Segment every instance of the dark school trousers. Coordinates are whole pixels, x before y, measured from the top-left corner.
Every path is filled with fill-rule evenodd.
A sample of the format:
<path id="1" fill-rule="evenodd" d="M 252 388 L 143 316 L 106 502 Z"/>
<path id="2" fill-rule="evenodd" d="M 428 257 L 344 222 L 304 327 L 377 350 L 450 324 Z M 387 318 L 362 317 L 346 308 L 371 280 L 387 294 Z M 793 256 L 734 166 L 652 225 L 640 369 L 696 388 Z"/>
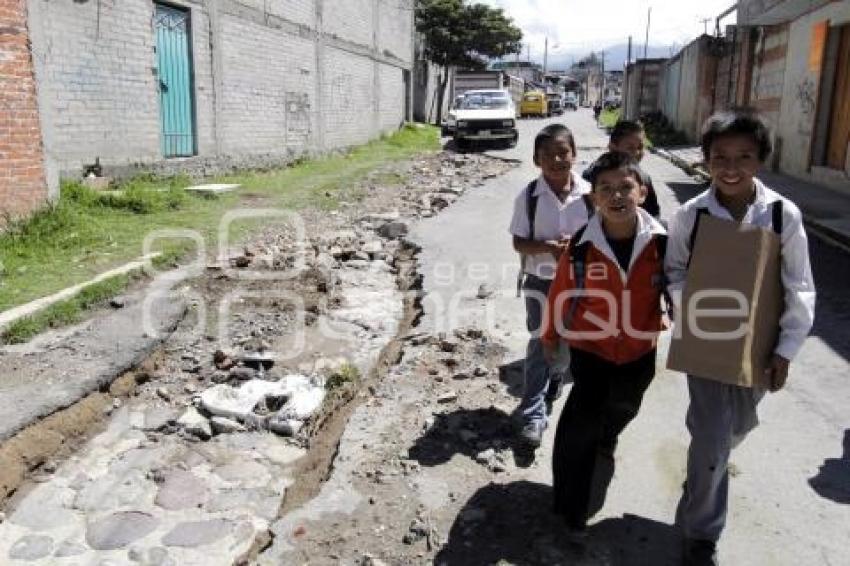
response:
<path id="1" fill-rule="evenodd" d="M 552 462 L 555 512 L 564 517 L 568 525 L 574 528 L 583 528 L 590 517 L 600 510 L 614 472 L 614 453 L 619 435 L 638 413 L 644 394 L 655 374 L 656 354 L 655 348 L 635 361 L 620 365 L 615 364 L 589 352 L 571 348 L 571 367 L 574 383 L 557 426 Z"/>

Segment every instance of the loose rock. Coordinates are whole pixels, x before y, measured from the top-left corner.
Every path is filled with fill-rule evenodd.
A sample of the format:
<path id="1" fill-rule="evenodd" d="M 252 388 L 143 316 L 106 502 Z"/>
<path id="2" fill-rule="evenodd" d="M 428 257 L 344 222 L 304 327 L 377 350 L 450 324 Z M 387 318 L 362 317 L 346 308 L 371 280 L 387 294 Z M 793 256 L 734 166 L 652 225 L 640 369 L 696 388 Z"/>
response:
<path id="1" fill-rule="evenodd" d="M 186 432 L 195 436 L 203 440 L 207 440 L 212 437 L 212 431 L 209 421 L 193 407 L 189 407 L 178 420 L 177 424 L 183 428 Z"/>
<path id="2" fill-rule="evenodd" d="M 458 395 L 455 391 L 452 391 L 441 394 L 437 399 L 437 402 L 442 404 L 454 402 L 458 399 Z"/>
<path id="3" fill-rule="evenodd" d="M 214 416 L 210 421 L 213 431 L 217 434 L 229 434 L 234 433 L 245 432 L 248 430 L 243 425 L 233 420 L 224 417 Z"/>
<path id="4" fill-rule="evenodd" d="M 378 229 L 378 233 L 383 237 L 391 239 L 394 239 L 402 237 L 408 234 L 408 226 L 402 222 L 394 221 L 396 222 L 389 222 L 383 225 Z"/>

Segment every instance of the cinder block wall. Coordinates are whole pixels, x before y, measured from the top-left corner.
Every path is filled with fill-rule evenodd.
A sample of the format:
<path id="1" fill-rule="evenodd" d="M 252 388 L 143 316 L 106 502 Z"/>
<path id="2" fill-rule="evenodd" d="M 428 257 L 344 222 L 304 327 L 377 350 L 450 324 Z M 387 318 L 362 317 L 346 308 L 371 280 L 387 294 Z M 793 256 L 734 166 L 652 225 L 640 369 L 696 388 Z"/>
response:
<path id="1" fill-rule="evenodd" d="M 770 123 L 774 128 L 779 124 L 789 35 L 787 25 L 778 25 L 765 28 L 756 46 L 752 77 L 751 103 Z"/>
<path id="2" fill-rule="evenodd" d="M 64 175 L 73 177 L 96 158 L 112 173 L 125 174 L 141 169 L 204 175 L 235 167 L 266 167 L 285 163 L 297 157 L 362 143 L 402 124 L 405 118 L 404 70 L 413 69 L 413 3 L 405 0 L 177 0 L 168 3 L 190 10 L 197 153 L 196 158 L 164 159 L 160 147 L 160 109 L 153 18 L 155 4 L 147 0 L 107 0 L 83 3 L 49 0 L 30 0 L 30 25 L 34 31 L 33 52 L 40 99 L 47 105 L 42 111 L 46 149 Z"/>
<path id="3" fill-rule="evenodd" d="M 29 36 L 26 24 L 26 9 L 25 0 L 0 0 L 0 213 L 16 216 L 30 212 L 44 203 L 48 196 L 44 170 L 44 163 L 36 93 L 32 62 L 28 46 Z"/>

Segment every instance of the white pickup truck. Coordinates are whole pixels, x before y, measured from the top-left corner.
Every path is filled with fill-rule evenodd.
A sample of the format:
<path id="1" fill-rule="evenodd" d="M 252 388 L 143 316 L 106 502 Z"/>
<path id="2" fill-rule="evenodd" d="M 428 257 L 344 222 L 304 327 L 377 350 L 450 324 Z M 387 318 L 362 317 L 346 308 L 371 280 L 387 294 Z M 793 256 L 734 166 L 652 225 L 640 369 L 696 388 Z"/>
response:
<path id="1" fill-rule="evenodd" d="M 471 142 L 492 140 L 501 141 L 513 148 L 518 141 L 518 131 L 516 127 L 516 109 L 509 93 L 504 90 L 472 90 L 464 93 L 464 97 L 459 106 L 451 111 L 447 120 L 449 127 L 453 130 L 455 143 L 458 149 L 464 149 Z"/>

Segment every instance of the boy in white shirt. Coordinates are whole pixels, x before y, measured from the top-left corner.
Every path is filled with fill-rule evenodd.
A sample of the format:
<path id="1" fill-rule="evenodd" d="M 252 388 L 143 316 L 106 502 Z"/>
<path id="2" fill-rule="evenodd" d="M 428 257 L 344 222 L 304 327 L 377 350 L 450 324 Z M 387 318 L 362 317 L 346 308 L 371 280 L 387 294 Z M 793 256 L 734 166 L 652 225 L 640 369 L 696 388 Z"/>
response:
<path id="1" fill-rule="evenodd" d="M 798 207 L 763 184 L 754 176 L 772 150 L 769 132 L 761 117 L 751 110 L 741 109 L 715 114 L 704 124 L 701 145 L 712 179 L 711 188 L 684 204 L 671 219 L 665 266 L 671 293 L 678 296 L 684 286 L 699 217 L 704 214 L 772 229 L 779 235 L 781 242 L 781 275 L 785 293 L 785 310 L 780 319 L 779 339 L 765 376 L 772 392 L 781 389 L 787 378 L 790 362 L 801 348 L 813 324 L 815 293 L 809 258 L 807 238 Z M 716 544 L 725 525 L 728 493 L 728 461 L 730 452 L 758 423 L 756 408 L 765 391 L 721 383 L 702 376 L 688 375 L 690 401 L 686 422 L 692 438 L 688 454 L 687 479 L 675 520 L 685 534 L 684 565 L 717 566 Z M 722 254 L 716 258 L 718 270 L 724 268 Z"/>
<path id="2" fill-rule="evenodd" d="M 575 141 L 571 131 L 564 125 L 554 124 L 544 128 L 535 138 L 534 162 L 541 170 L 541 175 L 517 196 L 510 228 L 514 249 L 522 256 L 522 287 L 525 300 L 528 330 L 531 335 L 527 348 L 524 370 L 525 390 L 519 409 L 521 421 L 520 439 L 533 449 L 540 445 L 547 422 L 547 392 L 551 389 L 554 396 L 559 384 L 550 382 L 550 369 L 544 357 L 540 336 L 542 314 L 560 254 L 565 250 L 571 235 L 586 223 L 593 210 L 589 200 L 590 186 L 571 170 L 576 158 Z M 568 207 L 573 201 L 584 198 L 588 207 Z"/>

